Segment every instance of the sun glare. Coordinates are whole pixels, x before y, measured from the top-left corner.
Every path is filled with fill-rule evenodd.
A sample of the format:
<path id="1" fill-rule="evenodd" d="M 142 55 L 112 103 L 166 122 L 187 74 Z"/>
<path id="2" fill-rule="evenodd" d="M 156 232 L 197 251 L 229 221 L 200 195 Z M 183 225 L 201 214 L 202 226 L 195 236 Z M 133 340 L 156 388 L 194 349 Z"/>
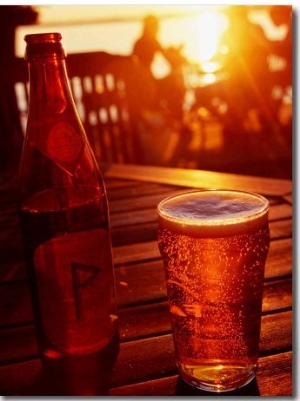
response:
<path id="1" fill-rule="evenodd" d="M 213 12 L 205 12 L 200 14 L 198 18 L 197 33 L 199 40 L 199 55 L 201 59 L 206 61 L 210 60 L 215 53 L 217 46 L 220 33 L 218 29 L 218 21 L 217 14 Z"/>
<path id="2" fill-rule="evenodd" d="M 190 56 L 191 61 L 201 65 L 201 67 L 205 72 L 212 73 L 218 68 L 218 64 L 213 60 L 218 49 L 221 36 L 226 28 L 227 20 L 225 16 L 221 13 L 216 11 L 206 11 L 201 13 L 195 18 L 194 25 L 193 50 L 192 56 Z"/>

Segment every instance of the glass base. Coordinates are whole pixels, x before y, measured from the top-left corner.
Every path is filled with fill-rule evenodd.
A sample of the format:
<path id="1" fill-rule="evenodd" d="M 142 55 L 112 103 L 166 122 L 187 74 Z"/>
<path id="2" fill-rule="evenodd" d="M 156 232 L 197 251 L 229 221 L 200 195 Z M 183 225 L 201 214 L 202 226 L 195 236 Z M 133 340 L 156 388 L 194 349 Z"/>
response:
<path id="1" fill-rule="evenodd" d="M 196 365 L 194 366 L 177 363 L 180 375 L 183 380 L 190 385 L 199 389 L 210 392 L 226 392 L 235 390 L 238 388 L 246 386 L 255 376 L 256 372 L 256 364 L 245 366 L 216 364 L 212 365 Z"/>

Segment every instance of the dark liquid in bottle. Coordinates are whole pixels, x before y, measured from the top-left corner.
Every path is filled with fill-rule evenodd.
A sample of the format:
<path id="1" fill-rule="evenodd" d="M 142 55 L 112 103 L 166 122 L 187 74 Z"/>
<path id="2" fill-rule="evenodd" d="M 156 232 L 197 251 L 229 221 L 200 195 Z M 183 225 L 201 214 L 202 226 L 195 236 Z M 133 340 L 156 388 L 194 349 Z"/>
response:
<path id="1" fill-rule="evenodd" d="M 100 190 L 90 186 L 80 186 L 78 187 L 63 187 L 38 193 L 22 206 L 20 217 L 22 228 L 27 233 L 24 239 L 25 253 L 32 293 L 32 302 L 36 320 L 38 344 L 44 365 L 55 379 L 56 385 L 60 385 L 62 394 L 95 395 L 104 392 L 103 388 L 118 354 L 118 324 L 114 287 L 114 280 L 108 222 L 103 207 Z"/>

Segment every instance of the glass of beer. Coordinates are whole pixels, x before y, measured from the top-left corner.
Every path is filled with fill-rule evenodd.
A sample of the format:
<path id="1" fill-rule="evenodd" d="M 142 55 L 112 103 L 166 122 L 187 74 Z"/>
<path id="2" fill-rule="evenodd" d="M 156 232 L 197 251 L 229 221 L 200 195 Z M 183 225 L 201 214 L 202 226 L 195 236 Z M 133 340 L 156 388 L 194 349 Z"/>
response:
<path id="1" fill-rule="evenodd" d="M 269 236 L 268 219 L 269 201 L 260 195 L 241 191 L 224 190 L 187 191 L 165 199 L 158 204 L 158 219 L 159 223 L 158 244 L 165 268 L 168 299 L 172 325 L 176 361 L 181 378 L 192 386 L 208 391 L 219 392 L 229 391 L 247 385 L 254 377 L 256 372 L 259 350 L 264 273 L 264 269 L 269 247 Z"/>

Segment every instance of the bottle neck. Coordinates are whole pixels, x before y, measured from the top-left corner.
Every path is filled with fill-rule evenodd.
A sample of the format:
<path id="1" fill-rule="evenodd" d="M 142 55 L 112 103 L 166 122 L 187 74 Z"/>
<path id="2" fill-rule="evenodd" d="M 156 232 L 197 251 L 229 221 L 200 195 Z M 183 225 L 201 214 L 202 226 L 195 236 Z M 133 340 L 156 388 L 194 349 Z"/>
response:
<path id="1" fill-rule="evenodd" d="M 44 112 L 51 113 L 60 113 L 64 112 L 68 104 L 72 99 L 66 69 L 66 65 L 65 60 L 49 59 L 29 62 L 28 64 L 29 70 L 30 94 L 29 116 L 34 111 L 33 108 L 36 108 L 40 111 L 44 110 Z"/>
<path id="2" fill-rule="evenodd" d="M 62 37 L 60 33 L 48 33 L 42 34 L 25 35 L 25 40 L 27 44 L 26 49 L 25 58 L 28 62 L 30 89 L 29 119 L 38 112 L 40 116 L 46 113 L 62 113 L 66 109 L 67 105 L 73 103 L 72 96 L 67 75 L 65 59 L 66 57 L 64 49 L 61 42 Z"/>
<path id="3" fill-rule="evenodd" d="M 59 58 L 46 56 L 28 60 L 30 84 L 30 95 L 26 135 L 26 142 L 33 149 L 37 150 L 44 156 L 58 166 L 73 175 L 80 161 L 86 145 L 86 140 L 85 133 L 76 109 L 70 87 L 66 69 L 66 64 L 64 59 Z"/>

